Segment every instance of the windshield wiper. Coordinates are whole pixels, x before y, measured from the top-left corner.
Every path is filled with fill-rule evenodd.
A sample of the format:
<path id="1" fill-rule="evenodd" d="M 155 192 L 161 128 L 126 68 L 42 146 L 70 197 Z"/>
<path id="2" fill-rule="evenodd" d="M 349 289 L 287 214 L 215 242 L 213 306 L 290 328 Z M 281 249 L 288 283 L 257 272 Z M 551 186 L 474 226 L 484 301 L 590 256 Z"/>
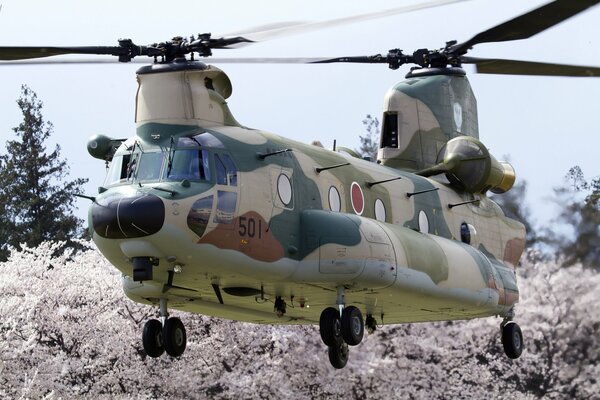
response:
<path id="1" fill-rule="evenodd" d="M 170 138 L 170 145 L 168 155 L 168 160 L 167 175 L 166 173 L 167 179 L 169 176 L 172 168 L 173 158 L 173 149 L 174 139 L 172 135 Z"/>

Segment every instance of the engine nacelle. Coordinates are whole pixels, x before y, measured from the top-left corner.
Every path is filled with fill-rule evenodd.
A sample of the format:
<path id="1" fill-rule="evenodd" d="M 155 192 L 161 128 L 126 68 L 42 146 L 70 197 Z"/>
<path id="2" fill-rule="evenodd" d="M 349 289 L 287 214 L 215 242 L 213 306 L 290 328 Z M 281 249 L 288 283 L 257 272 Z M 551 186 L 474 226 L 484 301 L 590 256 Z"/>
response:
<path id="1" fill-rule="evenodd" d="M 448 180 L 454 185 L 470 193 L 484 193 L 489 190 L 495 193 L 503 193 L 511 189 L 514 184 L 516 177 L 514 168 L 508 162 L 499 162 L 491 155 L 486 147 L 478 139 L 468 136 L 459 136 L 448 141 L 438 154 L 437 163 L 434 167 L 419 172 L 420 175 L 429 176 L 445 173 Z"/>

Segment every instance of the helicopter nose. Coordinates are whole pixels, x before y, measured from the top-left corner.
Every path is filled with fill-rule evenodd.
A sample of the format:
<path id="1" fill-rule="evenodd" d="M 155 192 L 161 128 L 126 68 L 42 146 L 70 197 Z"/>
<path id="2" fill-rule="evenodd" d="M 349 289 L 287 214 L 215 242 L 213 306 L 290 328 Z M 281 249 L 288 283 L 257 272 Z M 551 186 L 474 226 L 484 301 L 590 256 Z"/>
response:
<path id="1" fill-rule="evenodd" d="M 101 237 L 113 239 L 136 238 L 152 235 L 161 229 L 164 221 L 165 214 L 165 210 L 163 202 L 159 197 L 151 194 L 144 194 L 142 195 L 129 196 L 114 198 L 110 198 L 105 201 L 100 201 L 93 203 L 91 211 L 91 218 L 94 231 Z"/>

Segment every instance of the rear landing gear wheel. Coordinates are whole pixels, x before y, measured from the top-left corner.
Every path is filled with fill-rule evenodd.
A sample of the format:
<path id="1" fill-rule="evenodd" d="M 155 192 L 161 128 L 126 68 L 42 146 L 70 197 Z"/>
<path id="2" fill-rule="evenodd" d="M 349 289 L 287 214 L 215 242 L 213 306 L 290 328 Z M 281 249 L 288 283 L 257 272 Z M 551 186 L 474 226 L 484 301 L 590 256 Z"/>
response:
<path id="1" fill-rule="evenodd" d="M 523 336 L 520 328 L 518 324 L 514 322 L 510 321 L 502 326 L 502 342 L 504 349 L 505 353 L 509 358 L 514 359 L 519 358 L 522 352 L 523 348 Z"/>
<path id="2" fill-rule="evenodd" d="M 337 369 L 341 369 L 344 368 L 348 361 L 349 353 L 348 345 L 342 340 L 340 338 L 335 345 L 328 347 L 329 359 L 332 366 Z"/>
<path id="3" fill-rule="evenodd" d="M 347 306 L 343 311 L 341 321 L 341 331 L 344 341 L 351 346 L 356 346 L 362 341 L 364 333 L 364 322 L 362 314 L 358 308 L 354 306 Z"/>
<path id="4" fill-rule="evenodd" d="M 179 357 L 185 352 L 187 338 L 185 328 L 183 324 L 179 318 L 173 317 L 175 318 L 168 318 L 165 322 L 164 326 L 162 329 L 162 334 L 164 343 L 164 347 L 167 353 L 168 354 L 173 357 Z"/>
<path id="5" fill-rule="evenodd" d="M 155 358 L 160 356 L 163 354 L 164 350 L 162 329 L 163 329 L 161 322 L 155 319 L 150 319 L 144 326 L 142 340 L 144 350 L 148 356 Z"/>
<path id="6" fill-rule="evenodd" d="M 342 341 L 341 334 L 341 328 L 340 315 L 338 310 L 332 307 L 328 307 L 321 313 L 319 326 L 320 330 L 321 337 L 324 344 L 330 347 L 335 346 L 340 341 Z"/>

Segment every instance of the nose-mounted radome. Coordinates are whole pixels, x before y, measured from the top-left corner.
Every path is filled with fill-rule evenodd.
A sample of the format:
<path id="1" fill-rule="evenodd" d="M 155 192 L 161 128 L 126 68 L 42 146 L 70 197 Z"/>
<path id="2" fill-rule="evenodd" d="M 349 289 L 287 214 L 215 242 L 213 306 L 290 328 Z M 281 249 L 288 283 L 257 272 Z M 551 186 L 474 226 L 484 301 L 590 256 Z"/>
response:
<path id="1" fill-rule="evenodd" d="M 148 236 L 158 232 L 162 228 L 165 217 L 165 208 L 163 202 L 159 197 L 152 194 L 134 194 L 130 195 L 109 197 L 105 199 L 101 199 L 94 203 L 91 208 L 91 219 L 93 228 L 96 234 L 102 237 L 112 239 L 138 238 Z"/>

